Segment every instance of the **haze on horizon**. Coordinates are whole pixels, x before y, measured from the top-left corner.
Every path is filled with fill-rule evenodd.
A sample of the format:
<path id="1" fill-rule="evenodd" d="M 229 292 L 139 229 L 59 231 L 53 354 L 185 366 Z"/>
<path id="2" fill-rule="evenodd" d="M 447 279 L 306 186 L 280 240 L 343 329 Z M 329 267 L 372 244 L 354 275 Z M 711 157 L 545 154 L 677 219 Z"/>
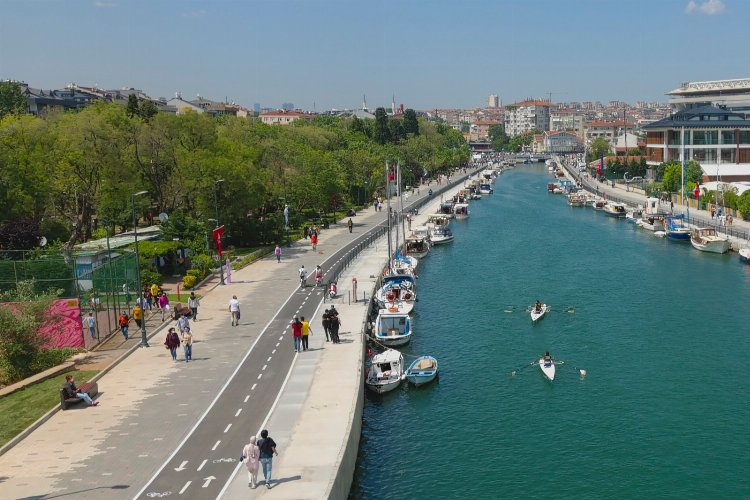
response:
<path id="1" fill-rule="evenodd" d="M 517 0 L 431 1 L 257 0 L 251 1 L 43 0 L 35 1 L 5 0 L 2 5 L 0 40 L 0 79 L 22 80 L 39 89 L 60 88 L 71 82 L 105 88 L 137 87 L 153 97 L 171 97 L 178 91 L 188 100 L 198 94 L 211 99 L 232 101 L 251 108 L 255 102 L 275 109 L 287 101 L 302 109 L 359 108 L 365 94 L 370 108 L 390 105 L 394 93 L 396 103 L 417 109 L 484 107 L 488 94 L 498 94 L 505 105 L 529 97 L 551 97 L 553 101 L 666 101 L 664 94 L 684 81 L 747 78 L 747 53 L 742 39 L 750 13 L 750 3 L 743 0 Z"/>

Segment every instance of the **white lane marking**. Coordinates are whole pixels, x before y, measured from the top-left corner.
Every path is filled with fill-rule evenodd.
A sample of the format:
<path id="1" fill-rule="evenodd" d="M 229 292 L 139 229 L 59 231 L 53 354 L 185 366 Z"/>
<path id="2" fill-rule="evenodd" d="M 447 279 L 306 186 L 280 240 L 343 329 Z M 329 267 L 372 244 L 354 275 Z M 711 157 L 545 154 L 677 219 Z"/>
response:
<path id="1" fill-rule="evenodd" d="M 263 373 L 259 374 L 257 378 L 258 380 L 261 379 L 262 375 L 262 374 Z"/>
<path id="2" fill-rule="evenodd" d="M 181 495 L 185 492 L 185 491 L 190 485 L 192 481 L 187 481 L 178 494 Z"/>
<path id="3" fill-rule="evenodd" d="M 252 385 L 251 390 L 251 391 L 255 390 L 255 389 L 257 385 L 257 383 L 256 383 Z"/>
<path id="4" fill-rule="evenodd" d="M 211 451 L 215 451 L 221 442 L 221 440 L 218 440 L 212 448 Z"/>
<path id="5" fill-rule="evenodd" d="M 272 354 L 275 354 L 276 350 L 277 349 L 273 349 L 272 352 Z M 271 359 L 269 356 L 269 361 Z"/>
<path id="6" fill-rule="evenodd" d="M 142 454 L 137 456 L 140 458 L 148 457 L 150 455 L 146 454 Z"/>
<path id="7" fill-rule="evenodd" d="M 279 340 L 283 340 L 283 333 L 282 336 L 279 337 Z M 291 324 L 291 321 L 290 322 Z"/>
<path id="8" fill-rule="evenodd" d="M 235 419 L 242 411 L 242 408 L 238 409 L 235 415 Z"/>
<path id="9" fill-rule="evenodd" d="M 246 403 L 247 403 L 248 399 L 249 401 L 250 395 L 246 395 L 246 396 L 243 402 Z"/>
<path id="10" fill-rule="evenodd" d="M 101 474 L 103 475 L 101 476 L 110 476 L 113 474 L 110 472 L 106 472 Z"/>
<path id="11" fill-rule="evenodd" d="M 197 469 L 197 470 L 199 473 L 207 462 L 207 459 L 204 459 L 200 465 Z"/>
<path id="12" fill-rule="evenodd" d="M 224 433 L 227 433 L 232 426 L 232 423 L 231 423 L 229 424 L 228 424 L 224 431 Z"/>
<path id="13" fill-rule="evenodd" d="M 272 356 L 269 356 L 267 359 L 267 363 L 268 361 L 269 363 L 272 358 Z"/>
<path id="14" fill-rule="evenodd" d="M 262 367 L 262 371 L 266 371 L 264 370 L 266 369 L 268 365 L 266 364 Z"/>
<path id="15" fill-rule="evenodd" d="M 280 344 L 280 342 L 277 342 L 276 346 L 277 348 Z"/>

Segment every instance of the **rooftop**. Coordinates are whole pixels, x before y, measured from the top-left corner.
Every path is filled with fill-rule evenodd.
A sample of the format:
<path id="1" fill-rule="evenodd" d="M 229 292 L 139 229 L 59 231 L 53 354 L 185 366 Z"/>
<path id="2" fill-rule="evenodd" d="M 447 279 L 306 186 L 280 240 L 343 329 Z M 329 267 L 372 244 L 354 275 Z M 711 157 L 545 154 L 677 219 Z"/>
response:
<path id="1" fill-rule="evenodd" d="M 107 237 L 95 240 L 91 240 L 74 246 L 75 254 L 88 255 L 102 251 L 107 249 Z M 109 239 L 109 248 L 113 250 L 131 245 L 135 242 L 135 233 L 131 231 L 110 236 Z M 160 237 L 162 230 L 160 226 L 156 225 L 138 229 L 138 236 L 139 240 L 151 240 Z"/>

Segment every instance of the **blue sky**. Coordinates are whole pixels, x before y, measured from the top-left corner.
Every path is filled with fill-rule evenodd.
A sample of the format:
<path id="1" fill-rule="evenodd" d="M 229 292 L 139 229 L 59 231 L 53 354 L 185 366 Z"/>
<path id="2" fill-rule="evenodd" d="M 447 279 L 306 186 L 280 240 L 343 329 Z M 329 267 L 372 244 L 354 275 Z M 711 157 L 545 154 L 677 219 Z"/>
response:
<path id="1" fill-rule="evenodd" d="M 178 90 L 188 99 L 198 94 L 212 99 L 233 101 L 248 106 L 280 107 L 284 101 L 309 110 L 359 107 L 365 93 L 370 108 L 390 104 L 393 93 L 397 103 L 418 109 L 485 106 L 488 94 L 497 93 L 505 104 L 526 98 L 552 95 L 552 101 L 666 101 L 664 93 L 687 81 L 750 77 L 746 30 L 750 15 L 749 0 L 368 0 L 249 0 L 245 1 L 133 0 L 1 0 L 0 9 L 0 79 L 21 79 L 35 87 L 58 88 L 70 82 L 107 88 L 136 87 L 153 96 L 172 97 Z"/>

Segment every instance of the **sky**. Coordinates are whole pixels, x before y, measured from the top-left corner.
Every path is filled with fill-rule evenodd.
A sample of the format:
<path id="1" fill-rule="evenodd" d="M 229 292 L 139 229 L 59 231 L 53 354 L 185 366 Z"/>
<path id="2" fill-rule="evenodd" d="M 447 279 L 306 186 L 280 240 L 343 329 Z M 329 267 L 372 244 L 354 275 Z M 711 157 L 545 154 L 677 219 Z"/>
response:
<path id="1" fill-rule="evenodd" d="M 750 14 L 750 0 L 236 0 L 193 1 L 185 0 L 0 0 L 0 79 L 21 80 L 38 89 L 60 88 L 71 82 L 103 88 L 137 87 L 153 97 L 172 97 L 179 91 L 186 100 L 198 96 L 236 103 L 252 108 L 255 103 L 278 109 L 285 101 L 305 110 L 360 108 L 365 94 L 369 108 L 390 105 L 394 94 L 396 103 L 419 110 L 484 107 L 489 94 L 498 94 L 504 105 L 531 97 L 564 101 L 668 101 L 664 94 L 684 82 L 750 77 L 746 32 Z"/>

